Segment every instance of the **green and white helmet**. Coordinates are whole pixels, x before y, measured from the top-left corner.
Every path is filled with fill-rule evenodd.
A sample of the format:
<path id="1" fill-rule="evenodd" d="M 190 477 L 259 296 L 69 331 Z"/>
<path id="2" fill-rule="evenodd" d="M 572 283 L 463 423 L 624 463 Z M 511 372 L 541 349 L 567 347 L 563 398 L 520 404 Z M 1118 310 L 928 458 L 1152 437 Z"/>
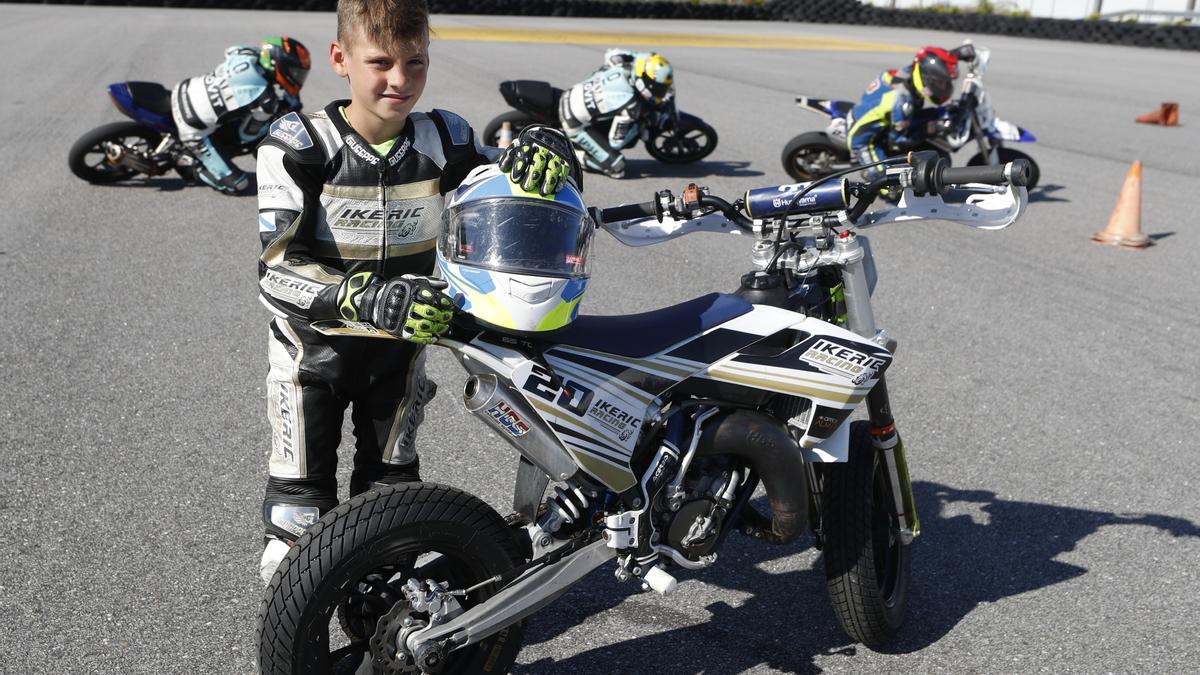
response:
<path id="1" fill-rule="evenodd" d="M 502 330 L 527 333 L 552 331 L 566 326 L 577 316 L 580 302 L 588 284 L 587 256 L 595 227 L 579 192 L 571 181 L 558 193 L 546 196 L 524 190 L 494 165 L 486 165 L 473 171 L 452 196 L 444 212 L 442 230 L 437 249 L 438 266 L 458 307 L 483 323 Z"/>

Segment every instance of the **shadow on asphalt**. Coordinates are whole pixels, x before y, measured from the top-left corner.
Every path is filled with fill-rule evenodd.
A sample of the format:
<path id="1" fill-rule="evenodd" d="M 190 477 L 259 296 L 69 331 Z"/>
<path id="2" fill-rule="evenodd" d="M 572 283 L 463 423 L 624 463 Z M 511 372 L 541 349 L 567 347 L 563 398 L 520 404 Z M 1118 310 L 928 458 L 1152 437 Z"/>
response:
<path id="1" fill-rule="evenodd" d="M 153 188 L 165 192 L 173 192 L 191 188 L 212 189 L 203 183 L 186 181 L 178 176 L 161 176 L 163 177 L 144 178 L 101 185 L 97 187 L 137 188 L 144 189 Z M 242 193 L 234 195 L 226 195 L 236 197 L 257 196 L 257 190 L 256 177 L 254 173 L 247 173 L 249 180 L 249 185 Z"/>
<path id="2" fill-rule="evenodd" d="M 701 161 L 689 164 L 666 164 L 653 159 L 628 159 L 626 165 L 626 178 L 654 177 L 659 178 L 702 178 L 711 176 L 730 177 L 748 177 L 763 176 L 763 172 L 751 169 L 749 161 Z M 587 181 L 585 176 L 585 187 Z"/>
<path id="3" fill-rule="evenodd" d="M 820 655 L 851 655 L 864 648 L 849 641 L 836 623 L 825 590 L 823 565 L 777 574 L 762 571 L 757 564 L 777 558 L 780 548 L 735 536 L 727 541 L 715 568 L 695 575 L 707 583 L 750 595 L 738 608 L 718 601 L 704 607 L 712 614 L 707 622 L 654 633 L 664 616 L 676 626 L 693 620 L 689 614 L 671 612 L 670 599 L 649 609 L 645 603 L 623 602 L 633 586 L 615 581 L 607 564 L 528 623 L 525 643 L 531 645 L 550 640 L 596 614 L 607 612 L 624 625 L 643 628 L 645 636 L 593 649 L 562 660 L 546 659 L 514 668 L 515 673 L 569 672 L 573 674 L 622 672 L 738 672 L 758 667 L 798 673 L 821 672 L 812 659 Z M 918 482 L 914 486 L 924 529 L 914 554 L 914 577 L 909 616 L 894 652 L 914 652 L 939 641 L 978 605 L 1040 589 L 1087 574 L 1088 569 L 1055 559 L 1104 526 L 1149 526 L 1179 537 L 1200 537 L 1200 526 L 1184 519 L 1156 514 L 1121 514 L 1002 499 L 987 490 L 962 490 L 934 483 Z M 799 552 L 797 547 L 788 548 L 787 556 Z"/>
<path id="4" fill-rule="evenodd" d="M 1063 197 L 1055 196 L 1055 193 L 1064 189 L 1064 186 L 1053 184 L 1044 184 L 1034 188 L 1029 194 L 1029 203 L 1044 202 L 1070 202 L 1070 200 Z"/>

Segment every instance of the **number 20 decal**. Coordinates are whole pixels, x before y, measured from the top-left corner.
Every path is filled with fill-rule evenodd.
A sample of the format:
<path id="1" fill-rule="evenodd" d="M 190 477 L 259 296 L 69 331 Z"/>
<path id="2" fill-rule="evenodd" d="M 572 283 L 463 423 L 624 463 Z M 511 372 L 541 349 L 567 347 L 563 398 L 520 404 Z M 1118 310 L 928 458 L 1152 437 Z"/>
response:
<path id="1" fill-rule="evenodd" d="M 524 384 L 523 389 L 545 400 L 568 410 L 578 416 L 582 417 L 588 409 L 594 397 L 594 391 L 576 383 L 566 380 L 538 365 L 534 365 Z"/>

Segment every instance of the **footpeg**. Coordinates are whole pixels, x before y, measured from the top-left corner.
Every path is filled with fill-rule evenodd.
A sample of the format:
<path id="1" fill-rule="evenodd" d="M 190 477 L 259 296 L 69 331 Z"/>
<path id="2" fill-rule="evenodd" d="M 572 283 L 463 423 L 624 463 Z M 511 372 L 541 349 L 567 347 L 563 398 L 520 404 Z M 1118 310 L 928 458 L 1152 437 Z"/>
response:
<path id="1" fill-rule="evenodd" d="M 661 595 L 666 596 L 675 590 L 677 586 L 677 581 L 673 576 L 657 565 L 648 569 L 642 577 L 645 585 Z"/>

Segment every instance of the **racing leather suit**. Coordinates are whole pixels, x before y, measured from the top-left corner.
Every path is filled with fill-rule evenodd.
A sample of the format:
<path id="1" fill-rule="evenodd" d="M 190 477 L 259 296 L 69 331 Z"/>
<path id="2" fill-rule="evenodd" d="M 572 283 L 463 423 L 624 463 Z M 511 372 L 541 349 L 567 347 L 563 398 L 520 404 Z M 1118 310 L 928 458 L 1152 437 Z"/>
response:
<path id="1" fill-rule="evenodd" d="M 344 412 L 350 405 L 356 449 L 349 493 L 358 494 L 375 484 L 419 480 L 415 436 L 424 408 L 437 389 L 425 376 L 423 348 L 409 342 L 382 338 L 383 332 L 366 324 L 335 322 L 337 335 L 322 334 L 309 325 L 313 322 L 339 319 L 339 305 L 347 296 L 347 278 L 365 270 L 385 279 L 404 274 L 432 274 L 445 194 L 456 188 L 471 169 L 494 160 L 499 150 L 481 147 L 467 121 L 450 112 L 411 113 L 401 134 L 388 145 L 371 146 L 349 126 L 341 109 L 350 102 L 337 100 L 321 111 L 302 116 L 292 111 L 274 122 L 258 150 L 259 229 L 263 251 L 259 265 L 260 299 L 273 313 L 268 343 L 269 369 L 266 383 L 272 442 L 263 517 L 268 536 L 292 540 L 338 502 L 335 472 Z"/>
<path id="2" fill-rule="evenodd" d="M 171 95 L 172 114 L 182 143 L 200 163 L 195 176 L 219 191 L 234 193 L 244 191 L 249 183 L 248 176 L 231 163 L 230 150 L 213 142 L 213 133 L 224 126 L 236 125 L 239 141 L 249 143 L 259 140 L 266 131 L 268 122 L 285 112 L 300 109 L 300 99 L 287 94 L 267 79 L 258 63 L 259 50 L 253 47 L 233 46 L 225 51 L 225 60 L 212 73 L 187 79 L 177 84 Z"/>
<path id="3" fill-rule="evenodd" d="M 847 143 L 850 152 L 860 165 L 866 165 L 886 158 L 891 148 L 904 145 L 912 140 L 910 124 L 914 114 L 922 105 L 922 100 L 912 95 L 907 86 L 907 82 L 912 73 L 910 67 L 901 70 L 884 72 L 870 83 L 860 101 L 851 111 L 848 117 Z M 882 175 L 883 169 L 878 166 L 863 171 L 863 176 L 870 180 Z"/>
<path id="4" fill-rule="evenodd" d="M 632 68 L 637 55 L 628 51 L 611 49 L 606 52 L 604 65 L 585 80 L 565 92 L 560 99 L 559 114 L 563 129 L 576 147 L 583 150 L 581 161 L 586 168 L 603 172 L 614 177 L 623 176 L 625 159 L 620 150 L 636 139 L 643 100 L 634 88 Z M 612 124 L 606 138 L 594 130 L 596 123 L 612 119 Z"/>

